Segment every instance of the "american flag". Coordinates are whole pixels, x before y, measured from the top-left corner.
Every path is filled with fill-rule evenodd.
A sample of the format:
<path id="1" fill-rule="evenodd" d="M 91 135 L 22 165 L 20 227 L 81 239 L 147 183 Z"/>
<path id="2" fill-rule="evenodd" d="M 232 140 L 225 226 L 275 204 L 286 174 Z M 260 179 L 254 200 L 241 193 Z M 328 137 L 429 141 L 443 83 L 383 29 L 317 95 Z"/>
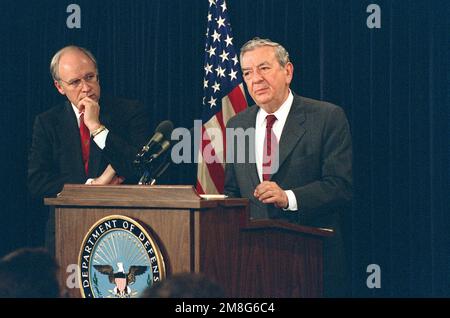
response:
<path id="1" fill-rule="evenodd" d="M 233 38 L 225 0 L 209 0 L 207 23 L 203 88 L 204 90 L 202 120 L 202 140 L 199 148 L 197 178 L 197 193 L 217 194 L 223 193 L 224 185 L 224 167 L 226 152 L 225 128 L 228 120 L 233 116 L 247 107 L 238 57 L 233 45 Z"/>

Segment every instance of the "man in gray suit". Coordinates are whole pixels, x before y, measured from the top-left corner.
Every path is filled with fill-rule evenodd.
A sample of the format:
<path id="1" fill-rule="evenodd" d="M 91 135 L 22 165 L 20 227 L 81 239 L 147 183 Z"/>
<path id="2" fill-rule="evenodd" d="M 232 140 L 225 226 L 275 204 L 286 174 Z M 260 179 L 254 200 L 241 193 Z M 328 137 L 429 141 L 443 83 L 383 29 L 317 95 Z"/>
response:
<path id="1" fill-rule="evenodd" d="M 335 235 L 324 242 L 324 295 L 328 297 L 347 296 L 346 261 L 342 229 L 344 225 L 342 220 L 349 211 L 352 194 L 352 150 L 350 130 L 344 111 L 336 105 L 299 96 L 292 92 L 289 87 L 293 77 L 294 68 L 284 47 L 270 40 L 256 38 L 247 42 L 241 49 L 240 59 L 244 80 L 248 90 L 256 105 L 249 108 L 230 119 L 226 128 L 254 129 L 254 144 L 242 147 L 242 143 L 234 144 L 232 148 L 235 156 L 245 150 L 247 158 L 254 157 L 256 162 L 246 161 L 241 163 L 235 161 L 226 163 L 225 194 L 232 197 L 243 197 L 250 199 L 250 210 L 252 218 L 276 218 L 306 225 L 330 228 L 335 231 Z"/>

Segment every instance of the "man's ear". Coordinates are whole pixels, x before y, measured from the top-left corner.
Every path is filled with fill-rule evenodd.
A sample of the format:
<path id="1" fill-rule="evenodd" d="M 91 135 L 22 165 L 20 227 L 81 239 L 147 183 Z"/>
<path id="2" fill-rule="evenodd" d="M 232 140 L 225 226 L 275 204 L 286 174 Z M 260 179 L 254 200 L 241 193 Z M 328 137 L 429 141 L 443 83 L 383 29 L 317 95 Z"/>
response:
<path id="1" fill-rule="evenodd" d="M 285 70 L 287 78 L 288 85 L 289 84 L 290 84 L 292 80 L 293 76 L 294 67 L 292 63 L 290 62 L 288 62 L 285 66 Z"/>
<path id="2" fill-rule="evenodd" d="M 65 92 L 60 83 L 56 80 L 54 80 L 54 84 L 56 88 L 60 94 L 65 95 Z"/>

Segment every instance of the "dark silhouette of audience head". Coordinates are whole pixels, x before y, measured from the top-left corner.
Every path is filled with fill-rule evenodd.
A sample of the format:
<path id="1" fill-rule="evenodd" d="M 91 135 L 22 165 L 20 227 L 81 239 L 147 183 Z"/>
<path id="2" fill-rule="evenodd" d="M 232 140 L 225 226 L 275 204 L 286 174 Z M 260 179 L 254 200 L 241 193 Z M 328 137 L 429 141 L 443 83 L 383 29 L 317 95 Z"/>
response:
<path id="1" fill-rule="evenodd" d="M 22 248 L 11 253 L 3 257 L 0 261 L 0 298 L 55 298 L 60 296 L 60 290 L 57 276 L 58 266 L 53 256 L 45 248 Z"/>
<path id="2" fill-rule="evenodd" d="M 169 277 L 157 283 L 143 291 L 141 298 L 222 298 L 226 296 L 222 287 L 202 274 L 194 273 L 180 273 Z"/>

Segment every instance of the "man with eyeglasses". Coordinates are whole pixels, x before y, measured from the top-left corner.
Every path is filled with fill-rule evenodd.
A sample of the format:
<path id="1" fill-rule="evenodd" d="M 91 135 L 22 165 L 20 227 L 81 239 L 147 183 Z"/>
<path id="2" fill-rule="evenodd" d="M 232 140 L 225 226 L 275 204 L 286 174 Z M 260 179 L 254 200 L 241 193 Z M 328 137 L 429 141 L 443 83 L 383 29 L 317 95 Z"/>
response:
<path id="1" fill-rule="evenodd" d="M 149 115 L 146 108 L 139 102 L 121 99 L 100 98 L 100 85 L 96 59 L 88 50 L 75 46 L 67 46 L 58 51 L 53 57 L 50 64 L 50 70 L 55 86 L 59 93 L 67 97 L 67 101 L 62 105 L 57 106 L 37 116 L 34 125 L 31 149 L 29 154 L 28 181 L 29 190 L 34 197 L 39 198 L 54 196 L 62 190 L 64 184 L 68 183 L 85 184 L 115 184 L 123 182 L 130 183 L 137 183 L 138 177 L 132 165 L 133 159 L 150 134 Z M 46 243 L 51 250 L 54 241 L 53 234 L 47 230 Z M 51 215 L 48 226 L 54 233 L 53 219 Z"/>

